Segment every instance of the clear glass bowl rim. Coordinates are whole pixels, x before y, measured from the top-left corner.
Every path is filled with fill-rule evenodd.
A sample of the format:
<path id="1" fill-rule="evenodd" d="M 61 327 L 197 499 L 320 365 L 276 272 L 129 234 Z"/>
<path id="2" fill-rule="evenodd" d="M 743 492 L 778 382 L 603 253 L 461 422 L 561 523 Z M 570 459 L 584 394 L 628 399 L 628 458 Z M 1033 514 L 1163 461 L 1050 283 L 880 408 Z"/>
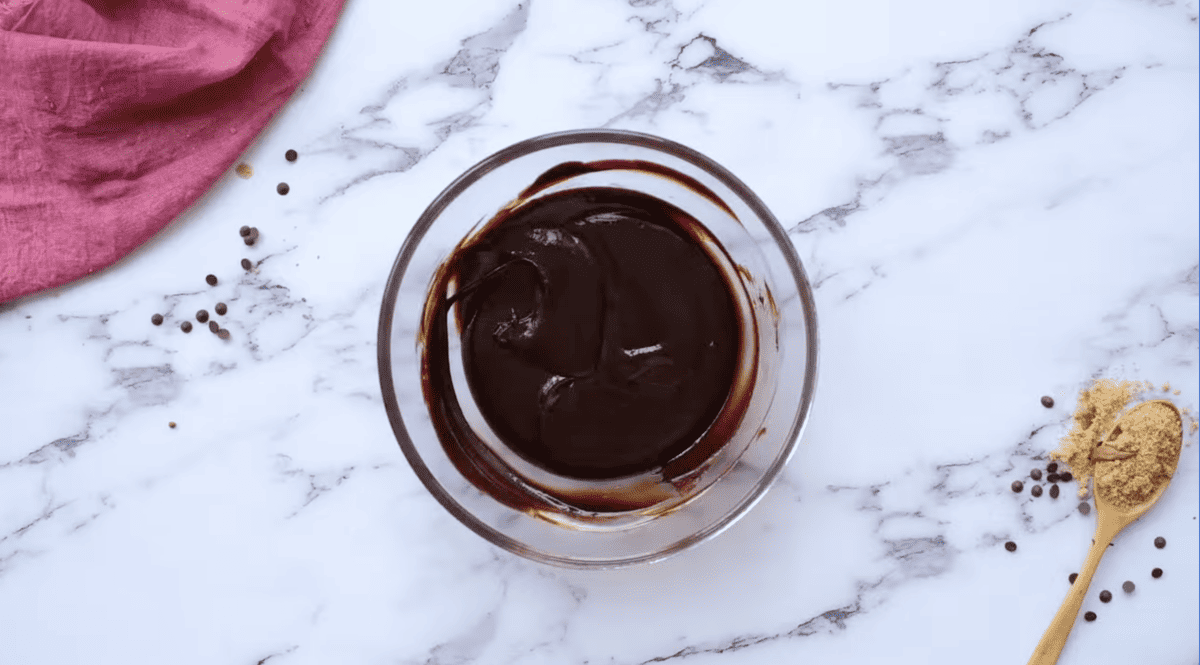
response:
<path id="1" fill-rule="evenodd" d="M 686 146 L 658 136 L 626 130 L 606 129 L 578 129 L 538 135 L 511 145 L 487 157 L 468 169 L 443 190 L 423 212 L 406 238 L 389 275 L 382 299 L 377 344 L 378 369 L 384 405 L 397 442 L 414 472 L 435 499 L 461 523 L 492 544 L 520 556 L 544 563 L 571 568 L 613 568 L 659 561 L 714 537 L 733 524 L 759 501 L 791 458 L 808 419 L 816 384 L 818 349 L 816 311 L 811 287 L 804 269 L 786 232 L 760 198 L 732 173 L 708 157 Z M 794 279 L 804 315 L 807 359 L 800 400 L 785 446 L 740 504 L 717 522 L 656 552 L 619 560 L 583 560 L 553 555 L 533 549 L 485 524 L 457 502 L 440 485 L 426 466 L 408 434 L 393 388 L 391 369 L 391 340 L 393 315 L 400 286 L 410 261 L 419 243 L 450 202 L 486 174 L 514 159 L 545 149 L 580 143 L 605 143 L 631 145 L 656 150 L 688 162 L 704 170 L 730 188 L 761 220 L 784 257 Z"/>

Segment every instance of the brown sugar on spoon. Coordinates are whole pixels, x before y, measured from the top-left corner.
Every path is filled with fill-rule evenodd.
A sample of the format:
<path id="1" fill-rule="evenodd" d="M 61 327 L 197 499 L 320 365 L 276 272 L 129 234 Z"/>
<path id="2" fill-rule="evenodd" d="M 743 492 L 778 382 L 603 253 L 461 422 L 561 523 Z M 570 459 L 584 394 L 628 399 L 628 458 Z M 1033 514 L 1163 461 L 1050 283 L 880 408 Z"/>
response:
<path id="1" fill-rule="evenodd" d="M 1093 454 L 1101 438 L 1110 432 L 1118 417 L 1132 400 L 1145 391 L 1146 385 L 1140 381 L 1117 381 L 1109 379 L 1100 379 L 1080 394 L 1070 431 L 1060 444 L 1059 448 L 1049 455 L 1052 460 L 1067 463 L 1079 485 L 1079 497 L 1086 496 L 1088 480 L 1094 473 L 1094 463 Z"/>
<path id="2" fill-rule="evenodd" d="M 1147 501 L 1173 476 L 1180 455 L 1181 439 L 1173 435 L 1181 430 L 1180 416 L 1177 411 L 1166 404 L 1151 403 L 1130 413 L 1105 441 L 1103 447 L 1111 448 L 1121 458 L 1096 464 L 1094 469 L 1097 494 L 1120 510 L 1129 511 Z"/>

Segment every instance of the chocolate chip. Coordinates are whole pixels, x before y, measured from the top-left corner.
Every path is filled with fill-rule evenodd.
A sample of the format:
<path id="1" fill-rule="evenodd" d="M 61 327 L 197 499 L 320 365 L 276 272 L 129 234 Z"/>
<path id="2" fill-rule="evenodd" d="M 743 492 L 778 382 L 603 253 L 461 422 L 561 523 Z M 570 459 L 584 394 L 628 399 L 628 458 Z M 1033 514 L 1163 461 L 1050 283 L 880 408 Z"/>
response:
<path id="1" fill-rule="evenodd" d="M 217 333 L 220 328 L 218 323 L 214 320 L 208 322 L 208 327 L 211 333 Z"/>
<path id="2" fill-rule="evenodd" d="M 285 159 L 290 162 L 294 162 L 298 159 L 298 154 L 294 149 L 290 149 L 285 152 Z"/>
<path id="3" fill-rule="evenodd" d="M 251 231 L 251 229 L 248 225 L 244 225 L 239 229 L 239 233 L 241 237 L 245 237 L 249 235 Z"/>
<path id="4" fill-rule="evenodd" d="M 1070 583 L 1073 584 L 1077 578 L 1078 574 L 1074 572 L 1070 574 L 1068 578 Z"/>
<path id="5" fill-rule="evenodd" d="M 170 421 L 172 422 L 169 422 L 169 427 L 173 429 L 174 428 L 176 428 L 176 424 L 174 421 Z"/>
<path id="6" fill-rule="evenodd" d="M 219 329 L 216 334 L 220 339 L 224 340 L 228 340 L 231 336 L 230 332 L 226 329 Z"/>
<path id="7" fill-rule="evenodd" d="M 1031 493 L 1033 497 L 1040 497 L 1043 492 L 1041 485 L 1036 485 L 1031 488 Z"/>
<path id="8" fill-rule="evenodd" d="M 193 327 L 191 322 L 186 320 L 181 323 L 181 330 L 185 333 L 190 333 Z"/>
<path id="9" fill-rule="evenodd" d="M 1046 478 L 1049 483 L 1055 483 L 1059 482 L 1060 478 L 1059 474 L 1053 473 L 1049 473 Z"/>
<path id="10" fill-rule="evenodd" d="M 1031 478 L 1036 481 L 1040 481 L 1042 478 L 1042 471 L 1039 469 L 1033 469 L 1030 473 Z"/>
<path id="11" fill-rule="evenodd" d="M 1054 499 L 1058 499 L 1060 491 L 1058 485 L 1052 485 L 1049 490 L 1049 496 Z"/>
<path id="12" fill-rule="evenodd" d="M 223 316 L 227 313 L 227 307 L 225 303 L 219 301 L 214 308 L 217 314 Z"/>
<path id="13" fill-rule="evenodd" d="M 210 274 L 205 277 L 207 283 L 212 286 L 217 285 L 218 281 L 217 276 Z"/>
<path id="14" fill-rule="evenodd" d="M 1135 584 L 1131 581 L 1125 581 L 1122 585 L 1123 591 L 1127 593 L 1132 593 L 1135 589 Z"/>
<path id="15" fill-rule="evenodd" d="M 1152 577 L 1156 579 L 1161 577 L 1163 574 L 1162 568 L 1154 568 L 1151 573 Z"/>
<path id="16" fill-rule="evenodd" d="M 1107 590 L 1102 590 L 1099 595 L 1100 602 L 1106 603 L 1110 602 L 1112 598 L 1112 594 Z"/>
<path id="17" fill-rule="evenodd" d="M 1069 472 L 1064 472 L 1059 474 L 1059 478 L 1060 482 L 1069 482 L 1073 480 L 1073 475 Z"/>
<path id="18" fill-rule="evenodd" d="M 209 318 L 209 314 L 206 310 L 202 309 L 196 313 L 196 320 L 201 323 L 207 322 Z"/>
<path id="19" fill-rule="evenodd" d="M 1014 552 L 1018 549 L 1016 543 L 1012 541 L 1005 542 L 1005 549 L 1010 552 Z"/>
<path id="20" fill-rule="evenodd" d="M 241 261 L 241 266 L 243 269 L 248 271 L 252 269 L 253 264 L 249 259 L 243 258 Z"/>
<path id="21" fill-rule="evenodd" d="M 1078 511 L 1083 515 L 1088 515 L 1091 509 L 1089 504 L 1085 501 L 1080 503 L 1078 507 Z"/>
<path id="22" fill-rule="evenodd" d="M 1057 462 L 1050 462 L 1047 466 L 1046 470 L 1051 473 L 1057 472 L 1058 468 Z"/>
<path id="23" fill-rule="evenodd" d="M 1011 487 L 1012 491 L 1016 493 L 1020 493 L 1023 489 L 1023 484 L 1020 480 L 1016 480 L 1012 482 Z"/>
<path id="24" fill-rule="evenodd" d="M 260 235 L 256 227 L 252 227 L 249 235 L 244 238 L 244 243 L 248 246 L 254 245 Z"/>
<path id="25" fill-rule="evenodd" d="M 1054 405 L 1054 401 L 1052 397 L 1048 396 L 1042 396 L 1040 401 L 1043 406 L 1047 408 L 1052 408 Z"/>
<path id="26" fill-rule="evenodd" d="M 1156 548 L 1161 549 L 1165 548 L 1166 543 L 1165 538 L 1159 536 L 1154 539 L 1154 544 Z"/>
<path id="27" fill-rule="evenodd" d="M 289 184 L 282 182 L 277 185 L 277 193 L 281 195 L 287 195 L 290 190 Z"/>
<path id="28" fill-rule="evenodd" d="M 1095 621 L 1097 617 L 1095 613 L 1091 611 L 1087 611 L 1084 615 L 1085 620 L 1089 622 Z"/>
<path id="29" fill-rule="evenodd" d="M 152 324 L 157 326 L 163 324 L 163 316 L 157 313 L 151 316 L 151 320 Z"/>

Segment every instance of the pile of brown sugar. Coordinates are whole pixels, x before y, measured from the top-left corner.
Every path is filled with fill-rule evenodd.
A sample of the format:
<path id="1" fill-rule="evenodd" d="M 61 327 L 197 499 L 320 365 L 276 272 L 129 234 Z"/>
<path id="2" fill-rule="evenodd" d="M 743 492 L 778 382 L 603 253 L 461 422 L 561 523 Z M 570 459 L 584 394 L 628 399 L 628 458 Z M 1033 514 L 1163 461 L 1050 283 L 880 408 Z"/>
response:
<path id="1" fill-rule="evenodd" d="M 1103 492 L 1103 498 L 1120 509 L 1130 509 L 1146 500 L 1173 475 L 1179 454 L 1181 426 L 1179 412 L 1165 404 L 1140 409 L 1116 431 L 1113 427 L 1132 401 L 1154 387 L 1147 382 L 1101 379 L 1080 393 L 1071 430 L 1049 458 L 1068 464 L 1079 483 L 1081 498 L 1087 496 L 1087 480 L 1095 476 L 1097 491 Z M 1101 443 L 1122 459 L 1094 460 L 1093 454 Z"/>

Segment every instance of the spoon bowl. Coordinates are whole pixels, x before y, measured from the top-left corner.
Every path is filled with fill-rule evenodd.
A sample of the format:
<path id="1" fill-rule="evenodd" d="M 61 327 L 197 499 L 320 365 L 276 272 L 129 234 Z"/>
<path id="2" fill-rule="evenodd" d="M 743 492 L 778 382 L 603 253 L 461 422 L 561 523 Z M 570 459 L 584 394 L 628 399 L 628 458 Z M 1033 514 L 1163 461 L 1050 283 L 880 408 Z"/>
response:
<path id="1" fill-rule="evenodd" d="M 1118 533 L 1149 511 L 1162 496 L 1170 482 L 1169 476 L 1148 499 L 1130 509 L 1122 509 L 1105 499 L 1098 482 L 1094 484 L 1094 494 L 1097 518 L 1097 526 L 1093 543 L 1082 568 L 1061 606 L 1033 653 L 1027 665 L 1052 665 L 1057 662 L 1076 619 L 1101 558 Z M 1171 433 L 1175 445 L 1172 472 L 1177 465 L 1182 441 L 1182 418 L 1176 406 L 1168 400 L 1155 400 L 1139 404 L 1121 417 L 1101 442 L 1111 440 L 1123 421 L 1127 423 L 1131 416 L 1141 410 L 1162 405 L 1170 408 L 1174 414 L 1177 424 Z"/>

